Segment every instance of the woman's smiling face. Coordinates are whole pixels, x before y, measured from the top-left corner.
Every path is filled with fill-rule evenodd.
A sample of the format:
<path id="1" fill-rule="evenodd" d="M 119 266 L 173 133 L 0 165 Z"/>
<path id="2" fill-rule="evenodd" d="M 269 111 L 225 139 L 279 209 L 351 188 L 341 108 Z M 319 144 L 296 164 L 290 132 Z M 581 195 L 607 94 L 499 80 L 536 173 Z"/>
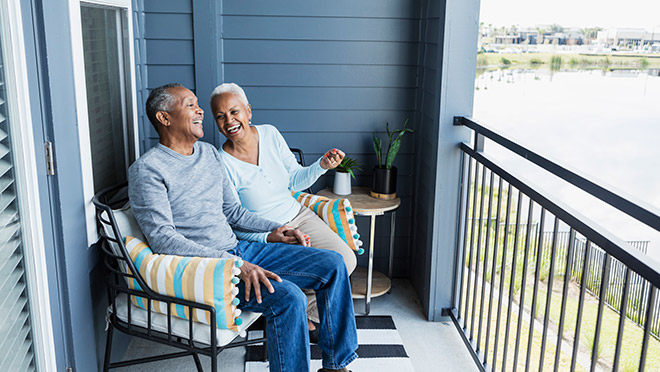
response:
<path id="1" fill-rule="evenodd" d="M 219 130 L 228 140 L 233 141 L 243 138 L 247 133 L 252 114 L 250 105 L 245 106 L 238 96 L 232 93 L 224 93 L 213 98 L 211 105 L 213 116 Z"/>

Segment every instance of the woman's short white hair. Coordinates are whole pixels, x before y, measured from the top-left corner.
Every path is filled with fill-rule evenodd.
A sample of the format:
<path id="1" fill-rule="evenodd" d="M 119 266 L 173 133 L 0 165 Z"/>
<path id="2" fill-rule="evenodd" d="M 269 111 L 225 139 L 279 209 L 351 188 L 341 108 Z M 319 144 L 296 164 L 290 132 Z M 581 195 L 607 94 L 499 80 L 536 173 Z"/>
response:
<path id="1" fill-rule="evenodd" d="M 234 83 L 223 83 L 214 89 L 210 96 L 210 103 L 212 104 L 213 99 L 217 96 L 227 93 L 231 93 L 237 95 L 246 108 L 249 104 L 247 97 L 244 91 L 238 84 Z"/>

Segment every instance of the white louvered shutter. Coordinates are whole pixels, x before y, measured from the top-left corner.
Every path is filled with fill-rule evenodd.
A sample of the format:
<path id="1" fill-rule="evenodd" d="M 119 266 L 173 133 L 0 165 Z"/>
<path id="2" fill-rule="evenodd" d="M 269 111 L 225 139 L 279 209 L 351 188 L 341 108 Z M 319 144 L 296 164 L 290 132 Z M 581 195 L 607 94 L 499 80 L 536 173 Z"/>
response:
<path id="1" fill-rule="evenodd" d="M 12 123 L 7 102 L 17 98 L 11 96 L 6 85 L 5 52 L 4 46 L 0 37 L 0 371 L 20 372 L 25 371 L 35 371 L 34 349 L 28 296 L 27 279 L 25 269 L 20 214 L 16 189 L 11 127 L 21 123 Z"/>

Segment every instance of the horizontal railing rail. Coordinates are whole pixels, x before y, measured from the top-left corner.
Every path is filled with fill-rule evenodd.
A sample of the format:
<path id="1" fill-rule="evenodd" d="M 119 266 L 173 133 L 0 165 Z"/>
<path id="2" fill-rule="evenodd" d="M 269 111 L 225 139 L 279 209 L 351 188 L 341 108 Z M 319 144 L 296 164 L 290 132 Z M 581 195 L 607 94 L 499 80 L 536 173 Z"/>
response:
<path id="1" fill-rule="evenodd" d="M 458 327 L 481 371 L 552 370 L 643 370 L 660 365 L 660 341 L 656 338 L 660 325 L 660 303 L 657 292 L 660 282 L 660 264 L 585 216 L 552 193 L 544 190 L 482 152 L 485 137 L 660 232 L 660 213 L 654 208 L 628 198 L 544 157 L 468 118 L 458 117 L 453 122 L 475 131 L 473 147 L 463 143 L 459 145 L 463 154 L 460 167 L 459 224 L 453 308 L 446 311 Z"/>
<path id="2" fill-rule="evenodd" d="M 613 191 L 611 187 L 605 187 L 583 175 L 579 174 L 577 170 L 572 170 L 536 153 L 501 135 L 486 126 L 466 117 L 454 117 L 454 125 L 462 125 L 471 129 L 478 135 L 483 136 L 495 142 L 564 180 L 618 209 L 623 212 L 655 229 L 660 231 L 660 210 L 630 195 L 626 195 L 620 191 Z"/>

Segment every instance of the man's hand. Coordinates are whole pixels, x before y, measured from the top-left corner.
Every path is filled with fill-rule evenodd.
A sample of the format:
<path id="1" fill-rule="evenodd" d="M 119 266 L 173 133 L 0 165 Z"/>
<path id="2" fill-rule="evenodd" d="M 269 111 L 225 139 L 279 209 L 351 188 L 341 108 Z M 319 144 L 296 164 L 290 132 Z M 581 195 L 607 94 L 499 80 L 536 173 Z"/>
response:
<path id="1" fill-rule="evenodd" d="M 245 282 L 245 298 L 246 302 L 249 301 L 251 292 L 253 287 L 258 304 L 262 303 L 262 299 L 260 283 L 263 283 L 269 292 L 273 294 L 275 290 L 270 282 L 269 278 L 282 283 L 282 279 L 274 273 L 264 269 L 257 265 L 244 261 L 241 267 L 241 273 L 238 277 Z"/>
<path id="2" fill-rule="evenodd" d="M 308 235 L 302 233 L 300 230 L 291 228 L 291 227 L 284 225 L 274 230 L 268 235 L 267 240 L 269 242 L 275 243 L 279 242 L 289 244 L 297 244 L 305 246 L 309 246 L 310 239 Z"/>

